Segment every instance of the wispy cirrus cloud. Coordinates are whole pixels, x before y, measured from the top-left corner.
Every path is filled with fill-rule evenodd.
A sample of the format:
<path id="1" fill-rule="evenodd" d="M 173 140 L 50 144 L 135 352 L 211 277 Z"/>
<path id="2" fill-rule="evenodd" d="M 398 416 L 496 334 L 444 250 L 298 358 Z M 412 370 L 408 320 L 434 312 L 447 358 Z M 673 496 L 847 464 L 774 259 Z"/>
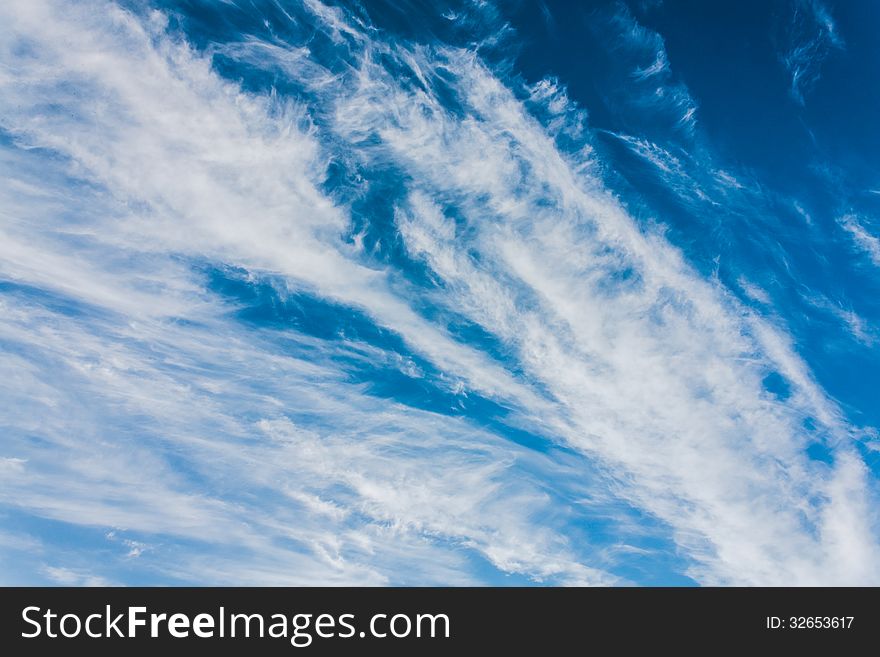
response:
<path id="1" fill-rule="evenodd" d="M 126 540 L 157 546 L 132 560 L 128 543 L 114 542 L 125 568 L 149 569 L 166 581 L 314 583 L 473 583 L 520 577 L 550 583 L 614 583 L 642 577 L 635 555 L 645 551 L 672 573 L 704 583 L 864 583 L 878 578 L 874 485 L 849 440 L 851 429 L 796 353 L 785 331 L 745 308 L 718 282 L 702 278 L 660 232 L 643 230 L 594 173 L 584 117 L 551 81 L 527 97 L 557 124 L 539 122 L 513 86 L 470 49 L 389 41 L 362 19 L 312 1 L 302 11 L 303 41 L 252 35 L 209 47 L 213 54 L 246 68 L 279 74 L 296 93 L 243 88 L 217 74 L 209 57 L 170 32 L 163 13 L 134 14 L 102 1 L 71 8 L 42 0 L 4 5 L 0 108 L 5 169 L 16 182 L 3 192 L 4 360 L 1 393 L 8 406 L 6 458 L 21 464 L 0 488 L 5 506 L 59 523 L 126 532 Z M 806 448 L 821 443 L 834 455 L 829 464 L 808 458 Z M 774 374 L 788 382 L 787 395 L 767 389 L 763 380 Z M 649 63 L 636 77 L 646 83 L 669 73 Z M 639 547 L 646 534 L 681 560 Z M 336 313 L 344 318 L 320 331 L 307 320 Z M 562 133 L 578 148 L 560 149 Z"/>
<path id="2" fill-rule="evenodd" d="M 846 214 L 837 219 L 840 226 L 849 234 L 856 245 L 869 256 L 871 260 L 875 265 L 880 266 L 880 239 L 869 231 L 858 217 L 852 214 Z"/>
<path id="3" fill-rule="evenodd" d="M 630 111 L 639 112 L 649 122 L 663 120 L 666 128 L 686 137 L 692 136 L 696 128 L 698 104 L 688 88 L 675 74 L 669 61 L 664 39 L 660 34 L 641 24 L 624 4 L 620 3 L 598 16 L 593 26 L 597 38 L 607 41 L 616 66 L 621 67 L 620 83 L 613 102 Z"/>
<path id="4" fill-rule="evenodd" d="M 780 58 L 791 78 L 790 95 L 799 105 L 804 105 L 806 96 L 820 78 L 822 65 L 833 50 L 843 49 L 845 45 L 830 11 L 820 0 L 793 0 L 790 6 L 790 16 L 783 30 L 783 49 Z"/>

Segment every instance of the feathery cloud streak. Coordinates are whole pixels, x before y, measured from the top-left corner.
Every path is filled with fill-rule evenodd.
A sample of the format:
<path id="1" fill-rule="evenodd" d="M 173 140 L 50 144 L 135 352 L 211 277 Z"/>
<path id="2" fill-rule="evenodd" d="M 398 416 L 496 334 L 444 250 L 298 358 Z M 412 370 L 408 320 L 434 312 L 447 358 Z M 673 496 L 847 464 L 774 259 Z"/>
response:
<path id="1" fill-rule="evenodd" d="M 850 443 L 848 427 L 778 328 L 743 307 L 716 282 L 703 280 L 661 234 L 642 231 L 596 176 L 582 113 L 548 82 L 530 90 L 492 70 L 472 49 L 391 41 L 362 18 L 313 1 L 299 8 L 284 37 L 250 36 L 198 51 L 171 30 L 162 12 L 134 13 L 100 2 L 62 9 L 60 3 L 39 1 L 4 6 L 0 122 L 5 132 L 4 165 L 15 182 L 3 191 L 4 361 L 4 397 L 10 404 L 5 505 L 45 518 L 100 528 L 121 528 L 158 548 L 134 556 L 160 571 L 167 543 L 214 581 L 229 581 L 232 563 L 243 581 L 266 580 L 281 567 L 292 581 L 396 582 L 493 581 L 503 572 L 561 584 L 640 580 L 631 558 L 646 534 L 677 547 L 686 558 L 665 567 L 703 583 L 859 583 L 878 580 L 871 478 Z M 298 323 L 292 299 L 347 316 L 341 327 L 319 335 Z M 284 80 L 272 90 L 245 89 L 217 73 L 218 60 Z M 246 321 L 255 294 L 282 319 L 270 329 Z M 430 393 L 426 402 L 377 385 L 388 372 Z M 827 463 L 808 458 L 810 445 L 823 444 L 833 456 Z M 772 375 L 787 381 L 784 394 L 765 385 Z M 580 142 L 578 148 L 561 148 L 559 131 Z M 318 29 L 311 41 L 295 27 L 302 22 Z"/>

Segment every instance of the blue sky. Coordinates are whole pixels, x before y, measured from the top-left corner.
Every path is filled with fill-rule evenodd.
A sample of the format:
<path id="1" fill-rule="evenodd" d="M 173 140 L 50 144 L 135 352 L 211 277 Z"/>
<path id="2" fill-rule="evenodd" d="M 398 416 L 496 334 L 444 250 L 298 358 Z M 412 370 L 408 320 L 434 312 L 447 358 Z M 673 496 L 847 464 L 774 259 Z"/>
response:
<path id="1" fill-rule="evenodd" d="M 876 512 L 880 466 L 880 203 L 877 5 L 866 2 L 381 2 L 12 0 L 0 11 L 0 584 L 450 584 L 747 585 L 880 583 L 880 526 Z"/>

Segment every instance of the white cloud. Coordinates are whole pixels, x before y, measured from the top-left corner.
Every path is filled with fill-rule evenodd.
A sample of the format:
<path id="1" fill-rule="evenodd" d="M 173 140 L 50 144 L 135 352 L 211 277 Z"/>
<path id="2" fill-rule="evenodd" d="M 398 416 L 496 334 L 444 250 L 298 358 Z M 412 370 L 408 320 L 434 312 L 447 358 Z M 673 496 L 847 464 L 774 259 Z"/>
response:
<path id="1" fill-rule="evenodd" d="M 772 302 L 767 292 L 763 289 L 752 283 L 745 278 L 741 276 L 738 281 L 741 288 L 747 297 L 752 300 L 761 304 L 768 305 Z"/>
<path id="2" fill-rule="evenodd" d="M 837 220 L 840 226 L 850 235 L 857 246 L 868 255 L 875 265 L 880 266 L 880 239 L 868 231 L 856 215 L 850 214 L 845 214 Z"/>
<path id="3" fill-rule="evenodd" d="M 872 489 L 846 441 L 847 427 L 780 330 L 755 317 L 715 282 L 702 280 L 660 235 L 643 233 L 584 163 L 564 154 L 508 87 L 472 51 L 387 45 L 343 12 L 310 1 L 309 9 L 333 38 L 352 47 L 347 75 L 331 76 L 307 50 L 248 40 L 222 49 L 224 55 L 299 78 L 322 113 L 271 94 L 246 93 L 211 70 L 209 60 L 166 34 L 160 13 L 143 20 L 103 1 L 70 6 L 41 0 L 0 7 L 0 124 L 16 141 L 2 164 L 18 183 L 2 195 L 3 276 L 82 306 L 66 311 L 21 294 L 4 300 L 0 338 L 16 348 L 4 357 L 0 396 L 10 404 L 10 454 L 28 463 L 0 484 L 2 503 L 43 517 L 89 527 L 126 529 L 133 544 L 158 544 L 129 561 L 161 568 L 164 538 L 191 546 L 162 570 L 167 577 L 215 582 L 340 583 L 466 583 L 486 580 L 481 558 L 500 571 L 557 583 L 612 583 L 616 555 L 632 553 L 619 509 L 629 504 L 656 520 L 688 559 L 688 572 L 703 583 L 861 583 L 878 580 L 877 537 L 871 514 Z M 439 372 L 430 382 L 459 399 L 476 394 L 505 406 L 511 427 L 528 428 L 560 446 L 544 454 L 518 446 L 480 423 L 377 400 L 349 378 L 343 360 L 377 358 L 413 373 L 411 354 L 388 354 L 382 347 L 241 326 L 188 265 L 197 260 L 245 268 L 255 280 L 269 274 L 288 288 L 363 312 Z M 345 156 L 361 166 L 397 167 L 408 181 L 394 218 L 409 257 L 425 262 L 440 285 L 430 290 L 413 288 L 390 267 L 345 244 L 349 215 L 319 188 L 329 159 Z M 426 299 L 474 323 L 504 347 L 510 361 L 457 341 L 447 327 L 413 310 Z M 764 392 L 760 381 L 773 370 L 784 374 L 794 390 L 784 401 Z M 611 517 L 623 535 L 612 546 L 591 535 L 590 521 Z M 834 467 L 808 460 L 804 448 L 828 434 Z M 568 102 L 558 88 L 530 98 L 564 119 Z M 451 113 L 431 91 L 440 76 L 463 110 Z M 406 86 L 377 54 L 412 72 L 422 85 Z M 806 416 L 822 424 L 817 436 L 802 428 Z"/>
<path id="4" fill-rule="evenodd" d="M 620 89 L 623 105 L 649 112 L 654 120 L 665 115 L 671 122 L 670 126 L 687 136 L 693 136 L 697 123 L 697 103 L 685 84 L 675 78 L 669 60 L 664 39 L 659 33 L 639 23 L 628 8 L 622 3 L 615 6 L 604 22 L 597 20 L 597 38 L 609 40 L 612 55 L 619 65 L 632 66 L 628 76 L 632 82 Z"/>
<path id="5" fill-rule="evenodd" d="M 825 547 L 800 530 L 804 496 L 818 495 L 830 473 L 802 453 L 809 439 L 801 422 L 808 415 L 816 416 L 832 434 L 844 434 L 838 415 L 780 332 L 737 306 L 724 291 L 697 278 L 675 250 L 655 236 L 641 234 L 614 199 L 572 173 L 572 168 L 506 89 L 472 58 L 445 51 L 444 67 L 456 73 L 463 99 L 479 119 L 460 121 L 443 113 L 436 100 L 420 93 L 391 95 L 387 79 L 375 67 L 360 75 L 360 90 L 338 113 L 348 134 L 364 134 L 374 125 L 387 147 L 376 155 L 396 162 L 414 178 L 416 187 L 400 227 L 413 253 L 422 256 L 450 290 L 448 303 L 515 347 L 526 372 L 552 394 L 561 407 L 553 425 L 576 447 L 609 463 L 632 483 L 633 499 L 679 529 L 680 539 L 706 567 L 699 572 L 707 580 L 758 582 L 824 581 Z M 473 240 L 450 240 L 438 206 L 431 207 L 427 197 L 457 200 Z M 775 368 L 795 385 L 795 395 L 783 405 L 762 392 L 761 377 Z M 382 119 L 382 107 L 394 107 L 394 118 Z M 877 576 L 869 562 L 863 562 L 865 576 Z M 777 560 L 781 544 L 788 558 Z"/>
<path id="6" fill-rule="evenodd" d="M 786 26 L 784 38 L 784 49 L 780 56 L 783 64 L 791 77 L 790 95 L 799 104 L 804 106 L 805 96 L 821 78 L 821 66 L 833 50 L 845 48 L 845 44 L 827 7 L 819 0 L 795 0 L 791 3 L 792 9 L 790 19 Z"/>
<path id="7" fill-rule="evenodd" d="M 85 572 L 64 567 L 54 566 L 45 566 L 42 570 L 42 574 L 54 583 L 63 586 L 80 586 L 91 587 L 112 586 L 111 582 L 100 576 Z"/>

